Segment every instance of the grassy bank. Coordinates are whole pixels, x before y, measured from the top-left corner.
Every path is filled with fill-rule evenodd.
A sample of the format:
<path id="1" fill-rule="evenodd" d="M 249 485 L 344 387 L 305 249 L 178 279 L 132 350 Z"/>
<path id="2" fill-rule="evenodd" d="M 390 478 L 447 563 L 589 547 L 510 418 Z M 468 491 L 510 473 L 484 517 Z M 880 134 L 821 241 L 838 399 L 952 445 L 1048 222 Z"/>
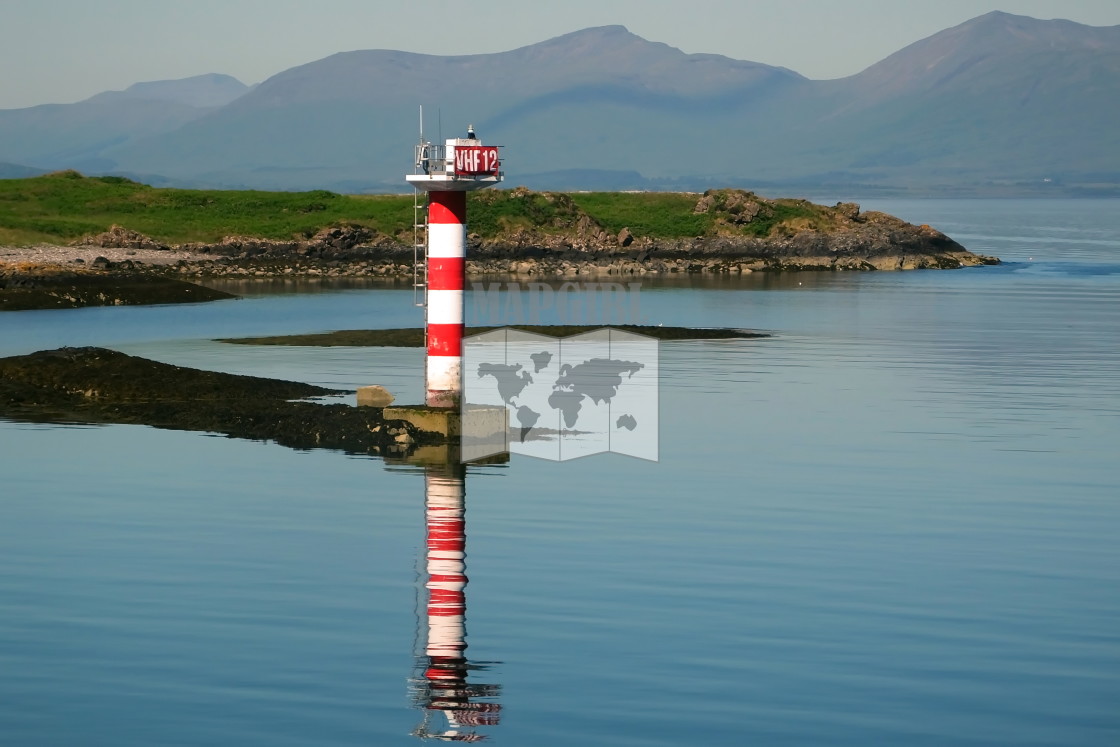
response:
<path id="1" fill-rule="evenodd" d="M 0 180 L 0 243 L 16 244 L 66 242 L 108 230 L 115 223 L 171 244 L 194 241 L 214 242 L 232 234 L 274 239 L 312 236 L 320 227 L 355 222 L 393 235 L 412 226 L 412 197 L 396 196 L 345 196 L 326 191 L 280 192 L 221 190 L 190 190 L 155 188 L 117 177 L 85 177 L 70 171 L 26 179 Z"/>
<path id="2" fill-rule="evenodd" d="M 26 179 L 0 180 L 0 244 L 66 243 L 121 225 L 166 243 L 215 242 L 232 235 L 284 240 L 310 236 L 323 227 L 348 224 L 360 225 L 406 241 L 412 236 L 413 200 L 411 195 L 350 196 L 325 191 L 281 192 L 155 188 L 118 177 L 85 177 L 73 170 Z M 486 238 L 496 238 L 507 232 L 527 229 L 558 235 L 592 223 L 613 235 L 627 227 L 634 235 L 667 238 L 721 235 L 766 236 L 785 228 L 828 228 L 836 224 L 836 211 L 799 200 L 767 200 L 760 213 L 742 221 L 738 212 L 758 198 L 733 191 L 714 191 L 704 210 L 697 212 L 698 195 L 679 193 L 542 193 L 518 189 L 481 191 L 470 195 L 470 230 Z"/>

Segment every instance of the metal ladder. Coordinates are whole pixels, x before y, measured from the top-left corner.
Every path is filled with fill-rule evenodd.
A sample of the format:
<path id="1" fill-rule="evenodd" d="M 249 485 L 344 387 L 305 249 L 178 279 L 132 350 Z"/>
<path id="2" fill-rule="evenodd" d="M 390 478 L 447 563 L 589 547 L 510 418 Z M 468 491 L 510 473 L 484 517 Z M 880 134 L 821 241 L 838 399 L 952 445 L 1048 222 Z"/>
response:
<path id="1" fill-rule="evenodd" d="M 428 200 L 424 191 L 425 199 L 421 200 L 421 190 L 414 188 L 413 237 L 413 306 L 427 308 L 427 293 L 428 287 L 427 268 Z"/>

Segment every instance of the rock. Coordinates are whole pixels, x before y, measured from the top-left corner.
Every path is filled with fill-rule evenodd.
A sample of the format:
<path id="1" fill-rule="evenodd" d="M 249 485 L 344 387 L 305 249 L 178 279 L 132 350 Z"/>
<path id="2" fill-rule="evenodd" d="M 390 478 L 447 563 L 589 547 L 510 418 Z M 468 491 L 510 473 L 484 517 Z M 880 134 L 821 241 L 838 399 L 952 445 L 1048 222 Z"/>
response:
<path id="1" fill-rule="evenodd" d="M 624 227 L 619 233 L 617 237 L 617 244 L 621 247 L 627 247 L 633 243 L 634 237 L 628 227 Z"/>
<path id="2" fill-rule="evenodd" d="M 389 405 L 396 399 L 388 390 L 381 386 L 377 385 L 371 385 L 358 388 L 357 393 L 357 405 L 361 407 L 384 407 Z"/>
<path id="3" fill-rule="evenodd" d="M 109 231 L 90 237 L 86 237 L 79 241 L 77 245 L 94 246 L 106 248 L 139 249 L 165 251 L 170 250 L 169 246 L 138 232 L 130 230 L 119 225 L 113 224 Z"/>
<path id="4" fill-rule="evenodd" d="M 860 214 L 860 205 L 856 203 L 850 203 L 838 202 L 834 209 L 841 215 L 851 220 L 857 220 Z"/>

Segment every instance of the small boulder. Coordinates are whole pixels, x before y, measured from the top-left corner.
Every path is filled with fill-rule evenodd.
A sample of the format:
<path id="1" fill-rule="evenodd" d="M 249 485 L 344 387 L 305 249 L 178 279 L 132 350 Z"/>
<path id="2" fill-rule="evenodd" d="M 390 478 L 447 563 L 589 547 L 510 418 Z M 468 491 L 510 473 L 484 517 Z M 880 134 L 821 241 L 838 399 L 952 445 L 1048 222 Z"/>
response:
<path id="1" fill-rule="evenodd" d="M 357 393 L 357 405 L 360 407 L 385 407 L 391 404 L 396 398 L 388 390 L 381 386 L 377 385 L 371 385 L 358 388 Z"/>

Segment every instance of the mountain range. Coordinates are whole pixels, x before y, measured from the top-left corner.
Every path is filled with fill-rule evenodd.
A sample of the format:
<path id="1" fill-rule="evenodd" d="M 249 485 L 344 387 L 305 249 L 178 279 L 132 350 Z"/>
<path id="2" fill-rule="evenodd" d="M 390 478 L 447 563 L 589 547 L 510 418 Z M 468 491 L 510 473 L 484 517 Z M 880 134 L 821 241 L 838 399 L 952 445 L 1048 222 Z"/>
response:
<path id="1" fill-rule="evenodd" d="M 714 186 L 883 187 L 925 191 L 1012 187 L 1118 190 L 1120 178 L 1120 26 L 1099 27 L 992 12 L 909 45 L 856 75 L 834 80 L 811 80 L 788 69 L 708 54 L 690 54 L 634 35 L 621 26 L 590 28 L 503 53 L 442 57 L 387 50 L 348 51 L 287 70 L 251 88 L 224 74 L 137 84 L 124 91 L 102 93 L 79 103 L 0 111 L 0 177 L 69 168 L 89 173 L 123 175 L 159 185 L 296 189 L 322 188 L 351 192 L 404 191 L 423 104 L 428 140 L 461 134 L 472 123 L 484 142 L 502 145 L 508 183 L 552 189 L 701 189 Z"/>

